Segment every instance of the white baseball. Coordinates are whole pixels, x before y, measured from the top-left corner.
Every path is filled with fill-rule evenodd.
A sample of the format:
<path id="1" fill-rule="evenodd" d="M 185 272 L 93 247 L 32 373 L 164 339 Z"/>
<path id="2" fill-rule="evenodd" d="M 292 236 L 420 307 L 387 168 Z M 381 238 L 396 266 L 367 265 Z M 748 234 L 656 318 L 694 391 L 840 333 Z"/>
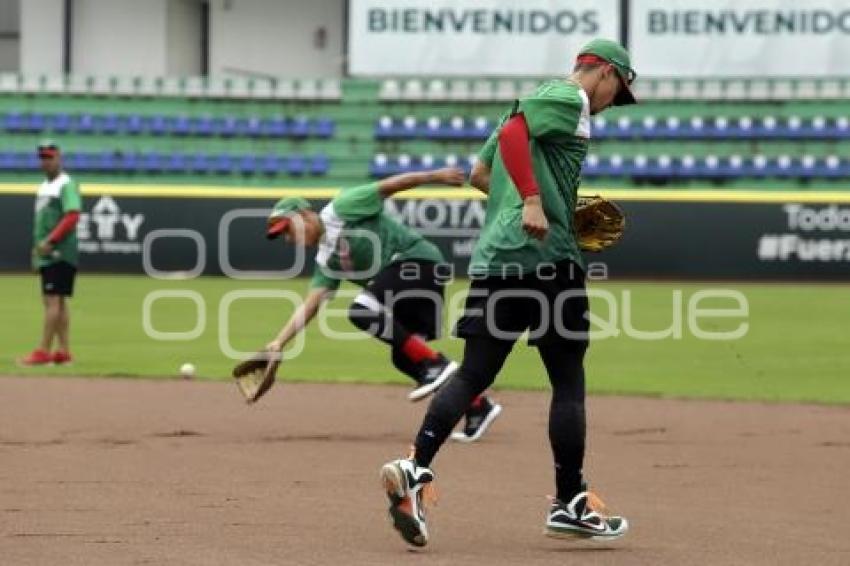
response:
<path id="1" fill-rule="evenodd" d="M 194 377 L 196 370 L 195 366 L 190 363 L 184 363 L 180 368 L 180 375 L 185 378 L 190 378 Z"/>

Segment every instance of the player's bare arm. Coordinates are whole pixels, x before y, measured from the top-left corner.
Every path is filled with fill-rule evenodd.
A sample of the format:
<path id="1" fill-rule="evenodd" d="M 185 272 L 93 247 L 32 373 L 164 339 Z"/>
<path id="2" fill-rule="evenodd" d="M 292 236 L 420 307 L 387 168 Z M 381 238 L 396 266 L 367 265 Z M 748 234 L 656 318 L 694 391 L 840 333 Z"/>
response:
<path id="1" fill-rule="evenodd" d="M 434 170 L 401 174 L 387 178 L 379 182 L 378 186 L 379 192 L 382 198 L 387 198 L 399 192 L 427 184 L 434 184 L 454 186 L 462 186 L 465 181 L 465 177 L 463 169 L 451 167 Z"/>
<path id="2" fill-rule="evenodd" d="M 275 338 L 266 345 L 266 350 L 272 352 L 281 352 L 286 345 L 300 332 L 309 324 L 316 315 L 324 302 L 333 294 L 331 290 L 324 288 L 312 288 L 307 294 L 302 304 L 297 307 L 295 311 L 281 329 Z"/>
<path id="3" fill-rule="evenodd" d="M 478 160 L 475 164 L 472 169 L 469 180 L 469 184 L 480 191 L 485 194 L 489 194 L 491 168 L 482 161 Z"/>

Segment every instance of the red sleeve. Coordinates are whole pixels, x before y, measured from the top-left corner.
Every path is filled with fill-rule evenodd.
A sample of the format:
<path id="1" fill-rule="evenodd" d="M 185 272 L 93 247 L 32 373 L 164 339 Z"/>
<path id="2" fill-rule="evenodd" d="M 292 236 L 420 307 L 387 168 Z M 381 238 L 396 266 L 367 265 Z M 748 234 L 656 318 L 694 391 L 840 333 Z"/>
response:
<path id="1" fill-rule="evenodd" d="M 522 198 L 539 194 L 539 188 L 533 171 L 527 123 L 522 114 L 515 114 L 502 125 L 499 136 L 499 148 L 501 157 L 507 171 Z"/>
<path id="2" fill-rule="evenodd" d="M 69 234 L 75 228 L 80 216 L 80 211 L 71 211 L 66 213 L 60 221 L 48 236 L 47 240 L 52 244 L 57 244 Z"/>

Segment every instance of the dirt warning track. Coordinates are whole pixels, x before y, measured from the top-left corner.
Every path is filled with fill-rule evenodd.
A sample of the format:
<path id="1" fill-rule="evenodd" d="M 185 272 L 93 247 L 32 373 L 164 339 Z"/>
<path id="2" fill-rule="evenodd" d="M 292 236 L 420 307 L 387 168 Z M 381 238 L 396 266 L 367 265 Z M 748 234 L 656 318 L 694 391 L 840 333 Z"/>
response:
<path id="1" fill-rule="evenodd" d="M 354 564 L 583 564 L 849 564 L 847 476 L 850 465 L 850 410 L 843 407 L 776 405 L 605 397 L 589 399 L 588 476 L 611 508 L 629 517 L 633 530 L 621 541 L 604 545 L 548 540 L 541 535 L 547 494 L 553 490 L 546 430 L 547 394 L 496 392 L 506 409 L 482 444 L 447 447 L 434 463 L 441 502 L 430 512 L 432 543 L 425 551 L 409 551 L 389 526 L 376 472 L 382 463 L 405 452 L 426 406 L 407 403 L 403 387 L 280 384 L 256 406 L 245 406 L 231 384 L 198 382 L 0 377 L 0 563 L 11 565 L 185 564 L 189 565 Z"/>

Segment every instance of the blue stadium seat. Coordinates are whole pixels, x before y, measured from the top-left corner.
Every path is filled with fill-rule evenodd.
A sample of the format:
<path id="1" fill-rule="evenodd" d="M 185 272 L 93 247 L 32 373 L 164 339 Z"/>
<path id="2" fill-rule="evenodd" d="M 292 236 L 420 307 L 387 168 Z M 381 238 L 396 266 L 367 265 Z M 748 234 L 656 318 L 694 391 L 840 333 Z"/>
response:
<path id="1" fill-rule="evenodd" d="M 216 133 L 222 137 L 232 137 L 237 135 L 239 127 L 238 120 L 232 116 L 228 116 L 216 120 Z"/>
<path id="2" fill-rule="evenodd" d="M 286 174 L 293 176 L 302 176 L 308 169 L 308 165 L 306 159 L 300 155 L 291 155 L 286 160 Z"/>
<path id="3" fill-rule="evenodd" d="M 96 155 L 95 160 L 95 170 L 101 172 L 112 172 L 120 170 L 121 165 L 120 158 L 120 154 L 115 151 L 107 150 L 108 151 L 103 151 Z"/>
<path id="4" fill-rule="evenodd" d="M 299 139 L 303 139 L 308 137 L 310 132 L 310 126 L 309 119 L 300 115 L 299 117 L 294 118 L 290 126 L 289 135 L 294 138 Z"/>
<path id="5" fill-rule="evenodd" d="M 379 140 L 392 139 L 394 132 L 394 120 L 389 116 L 383 115 L 385 116 L 380 117 L 376 123 L 374 129 L 374 138 Z"/>
<path id="6" fill-rule="evenodd" d="M 14 152 L 0 150 L 0 171 L 14 171 L 16 167 L 16 157 Z"/>
<path id="7" fill-rule="evenodd" d="M 312 135 L 320 139 L 329 139 L 333 137 L 335 132 L 335 123 L 331 118 L 321 117 L 314 120 L 312 131 Z"/>
<path id="8" fill-rule="evenodd" d="M 67 133 L 71 128 L 71 116 L 67 113 L 62 112 L 51 115 L 48 120 L 47 125 L 48 128 L 55 133 L 60 134 Z"/>
<path id="9" fill-rule="evenodd" d="M 309 169 L 309 173 L 314 176 L 324 176 L 330 171 L 330 162 L 328 157 L 323 154 L 315 154 L 310 161 Z"/>
<path id="10" fill-rule="evenodd" d="M 169 134 L 169 128 L 165 116 L 156 114 L 149 117 L 147 121 L 147 127 L 149 134 L 156 136 L 163 136 Z"/>
<path id="11" fill-rule="evenodd" d="M 254 155 L 250 154 L 245 154 L 240 157 L 238 161 L 238 170 L 241 174 L 246 175 L 252 175 L 256 173 L 258 164 L 257 159 Z"/>
<path id="12" fill-rule="evenodd" d="M 190 120 L 190 130 L 193 135 L 204 137 L 209 137 L 215 135 L 215 126 L 213 118 L 210 116 L 199 116 Z"/>
<path id="13" fill-rule="evenodd" d="M 493 128 L 488 119 L 482 116 L 480 116 L 467 123 L 465 134 L 468 139 L 477 140 L 484 140 L 488 138 Z"/>
<path id="14" fill-rule="evenodd" d="M 263 135 L 262 120 L 256 116 L 251 116 L 244 120 L 241 132 L 250 137 L 260 137 Z"/>
<path id="15" fill-rule="evenodd" d="M 278 175 L 280 173 L 284 170 L 284 166 L 283 159 L 275 155 L 266 155 L 261 158 L 260 163 L 260 171 L 264 174 L 270 176 Z"/>
<path id="16" fill-rule="evenodd" d="M 143 116 L 136 114 L 131 114 L 126 116 L 125 129 L 125 133 L 132 135 L 140 135 L 146 128 L 146 120 Z"/>
<path id="17" fill-rule="evenodd" d="M 129 173 L 136 173 L 140 168 L 140 164 L 139 166 L 140 159 L 138 154 L 134 152 L 127 152 L 122 155 L 119 160 L 119 166 L 122 171 Z"/>
<path id="18" fill-rule="evenodd" d="M 209 173 L 212 168 L 212 163 L 210 157 L 204 153 L 198 153 L 188 157 L 189 167 L 191 172 L 200 174 L 205 173 Z"/>
<path id="19" fill-rule="evenodd" d="M 374 156 L 370 165 L 370 175 L 373 177 L 382 178 L 388 176 L 390 171 L 390 166 L 389 159 L 386 155 L 381 153 Z"/>
<path id="20" fill-rule="evenodd" d="M 192 132 L 192 125 L 189 117 L 184 115 L 179 115 L 166 120 L 168 132 L 172 135 L 181 136 L 189 136 Z"/>
<path id="21" fill-rule="evenodd" d="M 85 113 L 77 116 L 76 120 L 72 121 L 72 131 L 78 134 L 92 134 L 96 132 L 98 124 L 96 118 L 91 114 Z"/>
<path id="22" fill-rule="evenodd" d="M 233 157 L 228 154 L 217 154 L 212 159 L 212 172 L 223 175 L 232 173 L 235 165 Z"/>
<path id="23" fill-rule="evenodd" d="M 285 118 L 281 116 L 276 116 L 262 121 L 262 135 L 272 138 L 278 139 L 287 137 L 289 134 L 288 124 Z"/>
<path id="24" fill-rule="evenodd" d="M 165 165 L 165 171 L 169 173 L 178 174 L 186 173 L 190 169 L 189 157 L 183 153 L 177 152 L 169 155 L 167 162 Z"/>
<path id="25" fill-rule="evenodd" d="M 46 129 L 46 118 L 44 114 L 38 113 L 33 113 L 28 116 L 28 120 L 26 126 L 26 131 L 33 133 L 40 133 Z"/>
<path id="26" fill-rule="evenodd" d="M 119 130 L 119 119 L 117 115 L 111 113 L 102 116 L 98 125 L 100 134 L 115 135 Z"/>
<path id="27" fill-rule="evenodd" d="M 9 112 L 3 116 L 3 126 L 4 130 L 14 133 L 17 132 L 22 131 L 22 114 L 18 112 Z"/>
<path id="28" fill-rule="evenodd" d="M 168 163 L 168 156 L 155 152 L 143 153 L 140 160 L 140 169 L 146 173 L 150 174 L 161 173 L 165 171 Z"/>

